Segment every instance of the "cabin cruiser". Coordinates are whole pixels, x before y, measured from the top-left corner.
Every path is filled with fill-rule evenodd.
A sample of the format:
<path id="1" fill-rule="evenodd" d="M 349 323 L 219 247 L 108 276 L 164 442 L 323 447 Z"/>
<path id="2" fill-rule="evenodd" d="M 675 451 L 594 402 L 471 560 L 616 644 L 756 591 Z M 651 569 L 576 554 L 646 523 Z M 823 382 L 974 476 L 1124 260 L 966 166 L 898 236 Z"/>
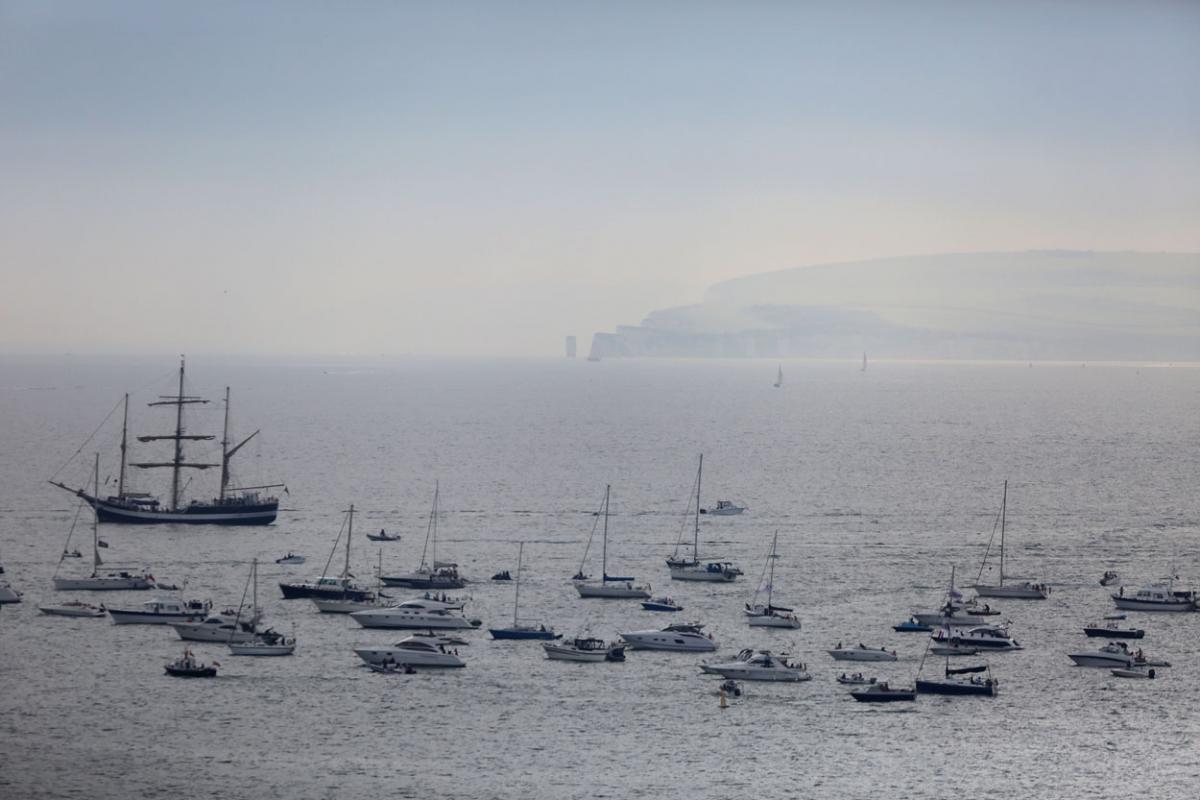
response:
<path id="1" fill-rule="evenodd" d="M 867 647 L 861 643 L 854 647 L 845 647 L 839 642 L 836 648 L 827 651 L 835 660 L 852 661 L 897 661 L 897 651 L 889 651 L 883 647 L 876 649 Z"/>
<path id="2" fill-rule="evenodd" d="M 768 650 L 757 651 L 748 648 L 741 650 L 734 661 L 701 665 L 701 670 L 705 673 L 719 675 L 726 678 L 742 680 L 775 681 L 797 682 L 810 680 L 811 676 L 806 670 L 803 664 L 791 663 L 786 655 L 774 655 Z"/>
<path id="3" fill-rule="evenodd" d="M 372 594 L 369 589 L 358 585 L 348 578 L 333 576 L 321 576 L 314 580 L 303 582 L 280 582 L 279 585 L 285 599 L 319 598 L 328 599 L 342 599 L 361 600 Z"/>
<path id="4" fill-rule="evenodd" d="M 408 665 L 416 667 L 434 667 L 457 668 L 465 667 L 465 663 L 458 657 L 457 652 L 449 649 L 447 644 L 432 637 L 410 636 L 388 647 L 367 647 L 355 648 L 354 652 L 366 663 L 370 665 L 381 664 Z"/>
<path id="5" fill-rule="evenodd" d="M 1194 591 L 1175 590 L 1172 583 L 1164 587 L 1146 587 L 1131 593 L 1126 593 L 1125 588 L 1121 587 L 1119 593 L 1111 596 L 1117 608 L 1127 610 L 1166 612 L 1184 612 L 1197 610 L 1197 603 L 1200 599 Z"/>
<path id="6" fill-rule="evenodd" d="M 170 624 L 176 622 L 193 622 L 203 620 L 210 613 L 212 605 L 211 601 L 192 600 L 187 602 L 169 598 L 154 598 L 134 608 L 111 608 L 107 610 L 114 624 Z"/>
<path id="7" fill-rule="evenodd" d="M 213 642 L 221 643 L 254 641 L 258 636 L 279 636 L 271 632 L 256 633 L 257 619 L 251 617 L 239 618 L 238 613 L 230 608 L 218 613 L 213 613 L 201 621 L 169 623 L 176 631 L 181 639 L 188 641 Z"/>
<path id="8" fill-rule="evenodd" d="M 718 644 L 710 634 L 703 634 L 703 625 L 696 623 L 671 624 L 660 630 L 647 630 L 622 633 L 621 638 L 632 649 L 658 650 L 692 652 L 711 652 L 718 649 Z"/>
<path id="9" fill-rule="evenodd" d="M 1098 651 L 1083 653 L 1067 654 L 1080 667 L 1118 668 L 1147 667 L 1165 667 L 1170 666 L 1168 662 L 1150 659 L 1146 657 L 1140 648 L 1135 651 L 1130 649 L 1124 642 L 1114 641 L 1107 644 Z"/>
<path id="10" fill-rule="evenodd" d="M 418 629 L 476 629 L 482 624 L 480 620 L 468 620 L 458 609 L 438 608 L 430 608 L 408 605 L 408 601 L 399 605 L 375 608 L 352 612 L 349 617 L 365 628 Z"/>
<path id="11" fill-rule="evenodd" d="M 861 702 L 880 702 L 911 701 L 915 700 L 917 692 L 915 688 L 893 688 L 886 682 L 882 681 L 870 685 L 863 689 L 849 692 L 854 700 Z"/>
<path id="12" fill-rule="evenodd" d="M 963 646 L 996 651 L 1006 651 L 1023 649 L 1016 640 L 1010 637 L 1005 626 L 999 625 L 981 625 L 972 628 L 962 629 L 940 629 L 933 634 L 932 638 L 939 643 L 962 647 Z"/>
<path id="13" fill-rule="evenodd" d="M 45 615 L 82 618 L 96 618 L 105 616 L 106 610 L 103 605 L 98 606 L 78 601 L 70 601 L 59 605 L 39 606 L 39 611 Z"/>
<path id="14" fill-rule="evenodd" d="M 723 500 L 718 500 L 716 506 L 708 509 L 701 508 L 699 513 L 714 516 L 736 515 L 742 513 L 746 510 L 746 506 L 741 506 L 731 501 Z"/>
<path id="15" fill-rule="evenodd" d="M 642 602 L 643 609 L 650 611 L 675 612 L 683 610 L 683 606 L 677 603 L 674 599 L 669 596 L 663 596 Z"/>
<path id="16" fill-rule="evenodd" d="M 1132 628 L 1122 628 L 1114 620 L 1104 625 L 1095 624 L 1084 627 L 1085 634 L 1089 637 L 1097 637 L 1113 639 L 1140 639 L 1144 637 L 1145 633 L 1144 629 Z"/>
<path id="17" fill-rule="evenodd" d="M 617 661 L 625 661 L 624 645 L 619 643 L 609 644 L 599 638 L 591 637 L 579 637 L 567 642 L 544 642 L 542 646 L 548 659 L 584 662 Z"/>

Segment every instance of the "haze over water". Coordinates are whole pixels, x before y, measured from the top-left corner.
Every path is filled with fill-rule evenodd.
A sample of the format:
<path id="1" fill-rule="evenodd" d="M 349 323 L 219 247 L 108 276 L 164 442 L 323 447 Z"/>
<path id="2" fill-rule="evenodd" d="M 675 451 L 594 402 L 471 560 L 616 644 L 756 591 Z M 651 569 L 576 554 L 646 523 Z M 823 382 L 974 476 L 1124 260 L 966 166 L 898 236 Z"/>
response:
<path id="1" fill-rule="evenodd" d="M 42 617 L 37 604 L 68 599 L 50 590 L 50 579 L 77 508 L 68 495 L 44 483 L 130 389 L 135 433 L 165 431 L 170 422 L 143 405 L 170 382 L 170 360 L 81 360 L 4 360 L 1 371 L 0 560 L 26 602 L 0 610 L 0 793 L 7 797 L 634 797 L 1080 797 L 1104 786 L 1155 799 L 1191 797 L 1200 771 L 1200 616 L 1131 614 L 1147 652 L 1172 662 L 1155 681 L 1124 681 L 1072 665 L 1065 653 L 1098 647 L 1080 628 L 1114 609 L 1097 578 L 1115 568 L 1131 587 L 1176 573 L 1189 583 L 1200 577 L 1196 543 L 1200 528 L 1200 369 L 934 364 L 784 362 L 785 389 L 774 390 L 775 361 L 673 361 L 189 361 L 189 391 L 215 398 L 230 384 L 237 430 L 264 429 L 240 466 L 245 481 L 282 479 L 290 488 L 275 526 L 249 529 L 102 526 L 107 561 L 135 563 L 219 606 L 237 605 L 252 557 L 264 560 L 260 596 L 269 624 L 300 639 L 289 659 L 237 659 L 208 644 L 193 649 L 224 664 L 217 681 L 176 681 L 161 668 L 183 648 L 171 629 Z M 489 625 L 511 620 L 513 587 L 486 578 L 515 564 L 517 541 L 526 541 L 521 617 L 603 637 L 684 620 L 704 621 L 729 657 L 745 646 L 787 651 L 810 667 L 811 683 L 747 686 L 747 696 L 724 712 L 695 655 L 634 652 L 623 665 L 546 662 L 535 642 L 491 642 L 484 632 L 469 634 L 464 670 L 381 677 L 360 667 L 353 645 L 398 641 L 404 633 L 361 630 L 347 618 L 320 616 L 309 602 L 280 600 L 276 581 L 319 574 L 350 502 L 360 510 L 355 532 L 386 528 L 405 537 L 382 548 L 385 573 L 417 566 L 435 479 L 442 483 L 439 558 L 452 558 L 471 579 L 467 614 Z M 937 605 L 954 566 L 962 586 L 974 581 L 1007 478 L 1010 571 L 1055 585 L 1049 601 L 1001 604 L 1024 651 L 989 657 L 1002 691 L 997 699 L 921 697 L 903 710 L 854 704 L 833 678 L 844 669 L 823 652 L 839 641 L 898 648 L 901 661 L 865 671 L 907 684 L 917 668 L 925 637 L 890 631 L 914 609 Z M 687 606 L 678 621 L 643 611 L 633 602 L 580 601 L 570 585 L 607 482 L 613 485 L 609 570 L 649 581 Z M 704 505 L 728 498 L 750 506 L 741 518 L 701 518 L 702 547 L 740 563 L 746 578 L 727 586 L 671 584 L 663 561 L 687 523 L 683 517 L 699 453 L 705 453 Z M 775 596 L 804 620 L 799 632 L 750 630 L 742 618 L 775 530 L 780 533 Z M 357 576 L 371 576 L 380 549 L 358 537 L 352 559 Z M 220 405 L 213 403 L 189 429 L 219 433 Z M 102 478 L 115 472 L 112 429 L 102 434 Z M 91 596 L 111 605 L 139 603 L 155 593 Z M 286 569 L 271 562 L 291 549 L 309 561 Z M 91 448 L 62 475 L 86 477 Z M 71 545 L 88 550 L 84 515 Z M 595 546 L 588 572 L 600 572 Z"/>

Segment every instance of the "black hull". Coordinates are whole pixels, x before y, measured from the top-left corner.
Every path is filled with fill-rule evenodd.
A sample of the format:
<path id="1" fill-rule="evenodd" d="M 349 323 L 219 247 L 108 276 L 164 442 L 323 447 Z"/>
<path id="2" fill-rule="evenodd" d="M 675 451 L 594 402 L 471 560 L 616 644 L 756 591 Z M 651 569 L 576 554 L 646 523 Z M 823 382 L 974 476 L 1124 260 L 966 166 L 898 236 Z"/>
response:
<path id="1" fill-rule="evenodd" d="M 268 525 L 275 522 L 278 510 L 278 501 L 252 504 L 229 503 L 223 504 L 192 504 L 176 511 L 156 507 L 114 502 L 110 500 L 95 500 L 84 492 L 76 492 L 80 497 L 95 507 L 100 522 L 114 524 L 135 524 L 139 525 L 176 524 L 236 526 Z"/>
<path id="2" fill-rule="evenodd" d="M 969 685 L 935 681 L 925 681 L 917 680 L 916 689 L 919 694 L 932 694 L 966 696 L 995 696 L 995 686 Z"/>
<path id="3" fill-rule="evenodd" d="M 372 594 L 369 590 L 357 589 L 349 589 L 342 591 L 331 591 L 327 589 L 318 589 L 308 585 L 280 583 L 279 585 L 285 599 L 300 599 L 311 598 L 339 600 L 343 599 L 356 600 L 365 600 Z"/>
<path id="4" fill-rule="evenodd" d="M 1133 630 L 1118 630 L 1095 628 L 1085 628 L 1085 634 L 1089 637 L 1095 637 L 1111 639 L 1140 639 L 1144 637 L 1144 630 L 1139 629 Z"/>

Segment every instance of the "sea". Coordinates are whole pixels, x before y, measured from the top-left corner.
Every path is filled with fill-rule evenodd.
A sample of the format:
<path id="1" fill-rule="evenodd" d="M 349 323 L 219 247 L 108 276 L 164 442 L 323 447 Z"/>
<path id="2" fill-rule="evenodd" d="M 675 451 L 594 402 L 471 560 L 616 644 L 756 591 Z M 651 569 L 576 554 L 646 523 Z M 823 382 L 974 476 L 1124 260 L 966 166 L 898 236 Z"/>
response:
<path id="1" fill-rule="evenodd" d="M 55 593 L 51 577 L 90 571 L 90 512 L 48 479 L 83 486 L 100 452 L 103 490 L 116 486 L 122 395 L 130 391 L 130 436 L 171 432 L 174 410 L 146 404 L 177 389 L 175 358 L 62 356 L 0 360 L 0 577 L 24 594 L 23 603 L 0 607 L 0 797 L 9 798 L 749 798 L 1195 798 L 1200 773 L 1200 614 L 1129 614 L 1147 654 L 1170 661 L 1153 680 L 1132 680 L 1073 665 L 1067 654 L 1101 646 L 1081 629 L 1116 609 L 1099 577 L 1114 569 L 1129 589 L 1165 581 L 1200 588 L 1200 369 L 1196 365 L 923 363 L 783 361 L 783 388 L 773 388 L 778 363 L 758 360 L 440 360 L 413 358 L 189 358 L 186 392 L 213 401 L 187 407 L 186 431 L 221 435 L 224 387 L 231 386 L 230 424 L 238 440 L 262 429 L 233 459 L 237 485 L 287 484 L 277 523 L 267 527 L 99 526 L 105 562 L 144 567 L 183 596 L 236 607 L 244 596 L 252 558 L 260 561 L 258 597 L 267 624 L 299 640 L 292 658 L 238 658 L 218 645 L 194 644 L 197 657 L 222 664 L 217 680 L 171 679 L 162 667 L 184 650 L 171 628 L 43 616 L 38 605 L 78 597 L 112 606 L 141 603 L 156 592 Z M 484 621 L 459 650 L 466 669 L 380 676 L 362 667 L 354 646 L 398 642 L 404 632 L 361 629 L 348 617 L 319 614 L 308 600 L 283 601 L 277 584 L 341 569 L 334 543 L 353 503 L 352 571 L 361 581 L 417 567 L 425 551 L 435 485 L 440 489 L 437 559 L 455 561 L 468 578 L 466 615 Z M 919 697 L 913 703 L 859 704 L 834 679 L 849 667 L 898 685 L 945 667 L 926 653 L 927 634 L 892 631 L 915 610 L 937 607 L 954 575 L 960 588 L 996 579 L 999 537 L 995 527 L 1007 480 L 1006 570 L 1011 575 L 1050 583 L 1049 600 L 995 602 L 1023 650 L 986 657 L 1000 690 L 996 698 Z M 567 634 L 613 638 L 678 621 L 701 622 L 721 645 L 716 655 L 630 651 L 624 663 L 578 664 L 547 660 L 537 642 L 491 641 L 485 627 L 512 622 L 515 586 L 488 578 L 515 565 L 524 542 L 520 616 Z M 580 600 L 569 579 L 580 569 L 597 576 L 603 549 L 592 535 L 606 486 L 611 486 L 607 568 L 675 597 L 685 609 L 674 615 L 644 611 L 636 601 Z M 751 684 L 724 709 L 700 661 L 734 656 L 742 648 L 770 649 L 808 665 L 811 682 Z M 699 517 L 700 555 L 734 561 L 746 574 L 722 585 L 671 582 L 664 559 L 694 534 L 689 504 L 703 453 L 702 506 L 728 499 L 748 507 L 741 516 Z M 744 617 L 778 533 L 774 602 L 797 609 L 800 631 L 750 629 Z M 825 652 L 840 642 L 896 649 L 896 663 L 846 665 Z M 216 469 L 185 476 L 187 497 L 212 497 Z M 164 471 L 130 470 L 133 488 L 164 493 Z M 163 443 L 134 443 L 131 459 L 165 460 Z M 192 458 L 213 460 L 215 441 L 187 445 Z M 399 542 L 368 543 L 362 531 L 400 533 Z M 289 550 L 308 557 L 304 565 L 275 565 Z M 59 562 L 65 546 L 85 556 Z"/>

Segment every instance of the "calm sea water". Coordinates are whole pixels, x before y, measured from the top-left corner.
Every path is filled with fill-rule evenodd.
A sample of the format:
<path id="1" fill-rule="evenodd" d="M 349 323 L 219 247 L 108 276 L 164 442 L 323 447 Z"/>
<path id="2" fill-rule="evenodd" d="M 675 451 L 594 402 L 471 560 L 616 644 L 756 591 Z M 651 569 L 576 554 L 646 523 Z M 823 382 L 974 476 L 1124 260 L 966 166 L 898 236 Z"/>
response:
<path id="1" fill-rule="evenodd" d="M 242 483 L 281 478 L 290 487 L 277 525 L 258 529 L 102 526 L 108 560 L 143 564 L 162 580 L 188 583 L 186 595 L 237 604 L 253 557 L 264 559 L 260 592 L 269 622 L 301 640 L 291 659 L 238 659 L 212 644 L 194 650 L 224 664 L 218 681 L 192 682 L 165 678 L 161 666 L 183 649 L 171 629 L 41 617 L 37 604 L 64 599 L 49 583 L 77 510 L 69 495 L 45 484 L 129 389 L 136 432 L 167 431 L 170 420 L 143 403 L 173 388 L 169 361 L 0 361 L 0 560 L 26 602 L 0 610 L 0 795 L 7 797 L 687 797 L 1065 797 L 1122 792 L 1154 798 L 1194 797 L 1200 767 L 1200 615 L 1130 615 L 1148 633 L 1142 647 L 1173 662 L 1155 681 L 1125 681 L 1072 665 L 1065 653 L 1098 646 L 1080 628 L 1113 609 L 1097 578 L 1114 568 L 1133 586 L 1177 573 L 1187 582 L 1200 578 L 1200 369 L 970 365 L 784 363 L 787 388 L 773 390 L 774 362 L 345 361 L 268 363 L 193 359 L 189 390 L 216 398 L 231 384 L 238 431 L 264 430 L 239 456 Z M 360 509 L 357 530 L 388 529 L 405 537 L 381 548 L 385 572 L 417 566 L 435 479 L 443 492 L 439 558 L 454 558 L 471 578 L 469 614 L 494 625 L 512 617 L 513 586 L 486 581 L 495 570 L 515 568 L 517 541 L 526 541 L 522 616 L 606 637 L 671 621 L 628 602 L 582 601 L 570 587 L 606 483 L 613 484 L 610 570 L 647 580 L 685 603 L 684 619 L 704 621 L 729 656 L 746 646 L 788 651 L 809 665 L 814 681 L 786 686 L 747 684 L 748 695 L 723 712 L 696 655 L 636 652 L 623 665 L 547 662 L 536 643 L 490 641 L 484 632 L 469 634 L 465 670 L 382 677 L 360 668 L 353 645 L 397 641 L 404 633 L 360 630 L 349 618 L 319 615 L 308 601 L 282 601 L 275 583 L 320 572 L 349 503 Z M 845 668 L 823 652 L 841 640 L 897 648 L 902 660 L 866 671 L 898 682 L 912 681 L 925 637 L 891 632 L 913 609 L 936 605 L 953 566 L 964 585 L 974 581 L 1007 478 L 1010 571 L 1054 583 L 1049 601 L 1002 604 L 1023 651 L 990 657 L 1002 691 L 998 699 L 922 697 L 900 709 L 855 704 L 833 678 Z M 705 454 L 704 503 L 731 498 L 751 507 L 745 516 L 702 519 L 703 546 L 742 565 L 746 579 L 724 586 L 671 584 L 663 560 L 677 540 L 700 452 Z M 775 595 L 803 616 L 801 632 L 750 630 L 741 618 L 775 531 L 780 533 Z M 102 450 L 102 477 L 115 476 L 117 428 L 110 423 L 60 474 L 69 481 L 86 479 L 93 450 Z M 370 576 L 381 549 L 359 538 L 352 558 L 358 575 Z M 220 403 L 199 410 L 190 430 L 220 432 Z M 283 569 L 271 562 L 289 550 L 307 555 L 308 564 Z M 111 605 L 145 600 L 147 593 L 96 596 Z M 88 550 L 86 514 L 71 543 Z"/>

